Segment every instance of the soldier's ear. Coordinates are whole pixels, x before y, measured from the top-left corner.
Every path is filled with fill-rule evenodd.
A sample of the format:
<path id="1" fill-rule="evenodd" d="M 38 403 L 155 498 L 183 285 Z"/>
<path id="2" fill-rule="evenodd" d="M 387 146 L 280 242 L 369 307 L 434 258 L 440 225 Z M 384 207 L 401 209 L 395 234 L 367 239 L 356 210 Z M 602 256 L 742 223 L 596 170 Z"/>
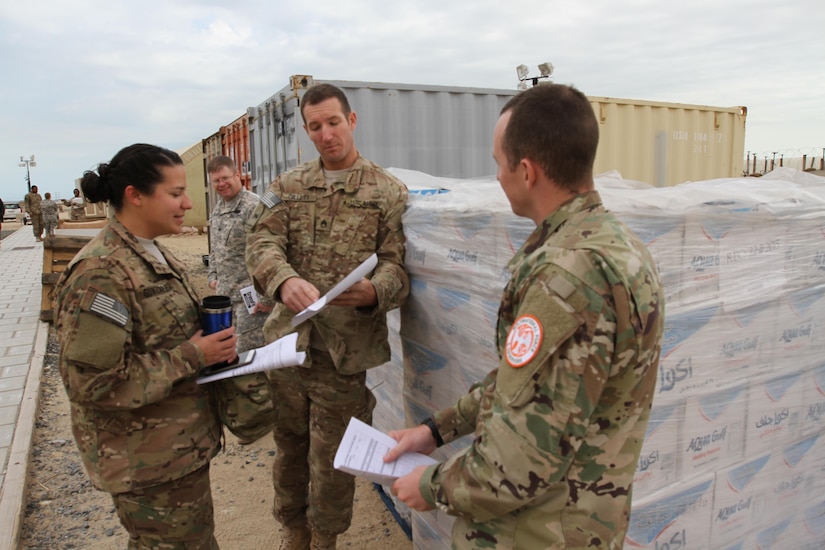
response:
<path id="1" fill-rule="evenodd" d="M 124 191 L 124 196 L 127 201 L 135 206 L 142 206 L 142 195 L 140 191 L 132 185 L 128 185 Z"/>

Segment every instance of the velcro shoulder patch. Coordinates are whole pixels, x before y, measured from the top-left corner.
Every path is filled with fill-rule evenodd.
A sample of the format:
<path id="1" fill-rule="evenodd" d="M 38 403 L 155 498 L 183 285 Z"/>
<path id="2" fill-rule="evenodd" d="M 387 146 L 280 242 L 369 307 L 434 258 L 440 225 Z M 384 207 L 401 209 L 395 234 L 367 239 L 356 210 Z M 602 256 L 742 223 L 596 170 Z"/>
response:
<path id="1" fill-rule="evenodd" d="M 261 202 L 269 208 L 273 208 L 278 205 L 281 201 L 280 197 L 277 194 L 270 190 L 267 190 L 259 197 Z"/>
<path id="2" fill-rule="evenodd" d="M 91 302 L 89 311 L 104 319 L 109 321 L 121 327 L 125 327 L 129 320 L 130 315 L 128 310 L 125 305 L 114 299 L 104 294 L 97 292 Z"/>

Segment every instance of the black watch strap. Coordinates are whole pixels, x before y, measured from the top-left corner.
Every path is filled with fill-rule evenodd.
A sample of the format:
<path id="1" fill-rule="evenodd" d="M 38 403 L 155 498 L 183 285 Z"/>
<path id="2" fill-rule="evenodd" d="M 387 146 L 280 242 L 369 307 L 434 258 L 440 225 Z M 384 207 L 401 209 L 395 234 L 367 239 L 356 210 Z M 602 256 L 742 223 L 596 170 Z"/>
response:
<path id="1" fill-rule="evenodd" d="M 421 424 L 428 427 L 436 443 L 437 447 L 440 447 L 444 445 L 443 439 L 432 417 L 427 417 Z"/>

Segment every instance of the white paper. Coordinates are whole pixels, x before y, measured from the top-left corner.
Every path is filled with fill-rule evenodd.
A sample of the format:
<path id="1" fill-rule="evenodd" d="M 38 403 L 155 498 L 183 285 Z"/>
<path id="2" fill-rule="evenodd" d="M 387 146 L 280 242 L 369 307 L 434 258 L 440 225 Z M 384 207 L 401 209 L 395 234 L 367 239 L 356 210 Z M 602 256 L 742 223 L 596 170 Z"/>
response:
<path id="1" fill-rule="evenodd" d="M 422 465 L 426 466 L 437 463 L 435 459 L 420 453 L 404 453 L 396 461 L 389 463 L 383 462 L 383 456 L 398 443 L 388 435 L 368 425 L 352 416 L 335 456 L 333 465 L 337 469 L 382 485 L 390 485 L 398 478 L 408 474 L 417 467 Z"/>
<path id="2" fill-rule="evenodd" d="M 258 295 L 254 288 L 255 287 L 251 285 L 240 289 L 240 294 L 247 310 L 250 315 L 253 314 L 255 307 L 258 302 Z"/>
<path id="3" fill-rule="evenodd" d="M 291 333 L 265 346 L 256 349 L 254 359 L 250 364 L 227 370 L 211 375 L 198 378 L 196 383 L 203 384 L 236 376 L 300 365 L 305 361 L 306 353 L 296 351 L 298 333 Z"/>
<path id="4" fill-rule="evenodd" d="M 377 255 L 374 253 L 358 266 L 341 281 L 323 296 L 304 310 L 293 317 L 292 322 L 292 326 L 294 327 L 313 316 L 325 308 L 327 304 L 356 283 L 368 275 L 377 265 Z"/>

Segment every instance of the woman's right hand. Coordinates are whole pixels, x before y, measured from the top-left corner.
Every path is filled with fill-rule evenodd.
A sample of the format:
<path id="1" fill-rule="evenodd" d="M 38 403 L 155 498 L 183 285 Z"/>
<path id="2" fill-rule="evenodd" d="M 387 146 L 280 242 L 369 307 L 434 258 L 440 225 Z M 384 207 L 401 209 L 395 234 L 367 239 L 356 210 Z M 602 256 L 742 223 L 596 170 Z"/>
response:
<path id="1" fill-rule="evenodd" d="M 237 355 L 236 350 L 237 340 L 237 336 L 235 332 L 235 327 L 231 327 L 209 335 L 204 335 L 201 329 L 188 340 L 201 349 L 204 355 L 206 367 L 207 366 L 222 362 L 228 362 L 234 360 Z"/>

